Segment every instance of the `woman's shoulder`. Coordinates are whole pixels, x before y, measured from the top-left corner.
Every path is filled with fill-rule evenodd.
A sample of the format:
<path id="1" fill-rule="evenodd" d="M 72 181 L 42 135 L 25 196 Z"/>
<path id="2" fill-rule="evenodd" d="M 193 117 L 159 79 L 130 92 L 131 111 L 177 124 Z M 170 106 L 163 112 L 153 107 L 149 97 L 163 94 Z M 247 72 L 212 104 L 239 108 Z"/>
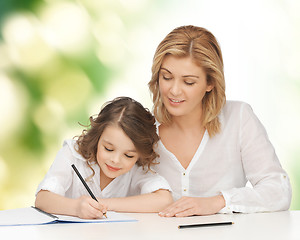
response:
<path id="1" fill-rule="evenodd" d="M 247 103 L 242 101 L 237 101 L 227 100 L 221 112 L 221 114 L 230 115 L 243 113 L 241 112 L 245 111 L 252 111 L 252 110 L 251 106 Z"/>
<path id="2" fill-rule="evenodd" d="M 227 100 L 225 104 L 223 109 L 226 110 L 241 110 L 243 108 L 247 107 L 247 108 L 251 106 L 248 103 L 241 101 Z"/>
<path id="3" fill-rule="evenodd" d="M 241 101 L 235 101 L 229 100 L 231 101 L 226 101 L 226 102 L 219 116 L 220 121 L 225 124 L 230 122 L 231 124 L 239 122 L 242 119 L 246 117 L 247 118 L 252 115 L 253 115 L 253 112 L 251 107 L 248 103 Z"/>

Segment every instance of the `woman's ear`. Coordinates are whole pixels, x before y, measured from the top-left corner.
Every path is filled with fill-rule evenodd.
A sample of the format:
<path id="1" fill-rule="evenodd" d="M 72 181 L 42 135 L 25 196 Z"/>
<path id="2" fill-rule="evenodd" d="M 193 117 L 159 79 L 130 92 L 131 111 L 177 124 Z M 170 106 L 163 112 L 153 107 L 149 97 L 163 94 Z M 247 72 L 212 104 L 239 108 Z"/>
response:
<path id="1" fill-rule="evenodd" d="M 210 85 L 208 85 L 206 89 L 206 92 L 211 92 L 214 87 L 214 85 L 212 84 Z"/>

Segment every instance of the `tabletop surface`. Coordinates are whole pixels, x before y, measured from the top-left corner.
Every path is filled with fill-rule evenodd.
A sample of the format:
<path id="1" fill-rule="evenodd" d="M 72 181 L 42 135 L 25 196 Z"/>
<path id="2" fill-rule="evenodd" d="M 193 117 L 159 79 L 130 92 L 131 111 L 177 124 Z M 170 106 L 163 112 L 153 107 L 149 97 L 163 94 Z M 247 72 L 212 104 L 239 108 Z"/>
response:
<path id="1" fill-rule="evenodd" d="M 71 223 L 26 226 L 0 227 L 0 233 L 1 239 L 64 239 L 70 239 L 74 240 L 81 239 L 118 239 L 122 240 L 127 239 L 135 240 L 136 239 L 143 240 L 170 239 L 174 240 L 178 239 L 182 240 L 203 239 L 207 240 L 210 239 L 228 239 L 232 240 L 237 239 L 252 239 L 293 240 L 300 239 L 300 211 L 284 211 L 282 212 L 246 214 L 219 214 L 207 216 L 197 216 L 181 218 L 163 218 L 153 213 L 122 213 L 139 220 L 136 222 L 110 223 Z M 178 225 L 217 222 L 225 222 L 232 221 L 234 225 L 182 229 L 178 229 Z"/>

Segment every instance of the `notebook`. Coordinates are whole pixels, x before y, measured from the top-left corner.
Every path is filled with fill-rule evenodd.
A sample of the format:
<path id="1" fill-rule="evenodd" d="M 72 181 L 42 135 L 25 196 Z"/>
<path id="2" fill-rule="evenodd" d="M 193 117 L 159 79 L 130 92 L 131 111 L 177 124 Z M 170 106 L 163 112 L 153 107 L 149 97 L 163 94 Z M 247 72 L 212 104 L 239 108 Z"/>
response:
<path id="1" fill-rule="evenodd" d="M 37 208 L 33 207 L 26 208 L 21 208 L 5 210 L 0 211 L 0 226 L 16 226 L 33 225 L 37 225 L 59 223 L 100 223 L 123 222 L 133 222 L 138 221 L 135 219 L 120 213 L 110 211 L 106 212 L 107 218 L 104 217 L 99 219 L 83 219 L 76 217 L 63 215 L 51 214 L 45 212 Z"/>

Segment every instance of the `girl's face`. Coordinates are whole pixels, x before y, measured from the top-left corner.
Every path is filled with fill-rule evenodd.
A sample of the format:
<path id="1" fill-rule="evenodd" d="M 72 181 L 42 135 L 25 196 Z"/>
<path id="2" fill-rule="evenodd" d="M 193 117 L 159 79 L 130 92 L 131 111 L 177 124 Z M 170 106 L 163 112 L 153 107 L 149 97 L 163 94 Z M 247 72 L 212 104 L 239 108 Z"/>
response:
<path id="1" fill-rule="evenodd" d="M 129 171 L 134 165 L 138 161 L 139 155 L 134 145 L 128 136 L 124 132 L 122 129 L 115 125 L 111 125 L 106 127 L 101 136 L 98 142 L 97 155 L 97 161 L 100 167 L 100 174 L 103 174 L 111 180 Z"/>
<path id="2" fill-rule="evenodd" d="M 162 64 L 159 74 L 159 88 L 162 100 L 166 108 L 170 114 L 174 117 L 186 116 L 190 115 L 197 114 L 201 116 L 202 110 L 202 100 L 206 92 L 212 91 L 213 86 L 207 84 L 206 74 L 203 69 L 197 65 L 193 62 L 192 58 L 188 57 L 179 58 L 171 55 L 165 57 Z"/>

